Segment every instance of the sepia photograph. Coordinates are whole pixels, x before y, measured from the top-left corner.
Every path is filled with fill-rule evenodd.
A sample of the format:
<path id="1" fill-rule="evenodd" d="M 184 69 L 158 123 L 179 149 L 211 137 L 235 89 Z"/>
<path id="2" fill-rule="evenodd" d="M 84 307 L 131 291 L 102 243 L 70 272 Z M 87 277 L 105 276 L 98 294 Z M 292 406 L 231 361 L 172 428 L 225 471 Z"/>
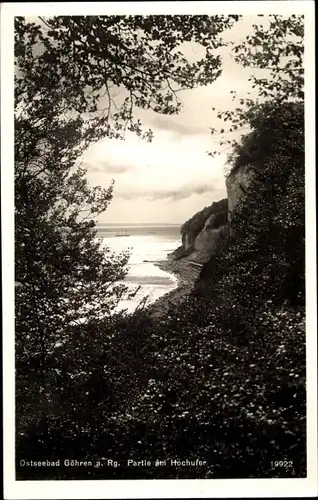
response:
<path id="1" fill-rule="evenodd" d="M 308 263 L 315 265 L 315 253 L 308 257 L 308 237 L 314 250 L 314 225 L 308 226 L 313 192 L 306 179 L 315 175 L 314 143 L 307 139 L 307 99 L 314 98 L 305 62 L 314 64 L 311 32 L 307 25 L 313 2 L 214 2 L 225 6 L 201 12 L 182 1 L 180 10 L 149 7 L 124 10 L 120 2 L 95 4 L 95 12 L 62 8 L 62 2 L 31 4 L 30 12 L 16 10 L 11 12 L 14 125 L 12 141 L 13 223 L 13 332 L 4 332 L 14 343 L 12 413 L 14 483 L 20 484 L 47 482 L 46 495 L 55 483 L 112 480 L 198 480 L 307 480 L 312 472 L 309 432 L 315 411 L 309 397 L 308 341 L 315 345 L 315 289 L 308 295 Z M 239 3 L 258 6 L 240 8 Z"/>

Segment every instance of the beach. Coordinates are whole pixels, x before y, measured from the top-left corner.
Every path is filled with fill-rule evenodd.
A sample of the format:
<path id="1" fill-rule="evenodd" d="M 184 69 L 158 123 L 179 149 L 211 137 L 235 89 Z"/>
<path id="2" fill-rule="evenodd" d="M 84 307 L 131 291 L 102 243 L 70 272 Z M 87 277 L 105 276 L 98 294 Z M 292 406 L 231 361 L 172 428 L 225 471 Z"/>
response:
<path id="1" fill-rule="evenodd" d="M 132 299 L 121 301 L 117 309 L 125 309 L 129 312 L 133 312 L 142 303 L 144 298 L 147 297 L 147 310 L 156 317 L 163 316 L 171 305 L 179 305 L 191 292 L 200 272 L 200 268 L 192 264 L 189 260 L 183 259 L 176 261 L 172 260 L 171 254 L 180 244 L 180 227 L 176 225 L 159 225 L 155 226 L 143 225 L 126 225 L 120 226 L 106 225 L 99 228 L 99 235 L 103 240 L 103 244 L 113 249 L 116 253 L 130 248 L 131 254 L 129 265 L 129 271 L 124 281 L 131 289 L 140 286 L 137 296 Z"/>
<path id="2" fill-rule="evenodd" d="M 165 315 L 170 307 L 179 305 L 184 302 L 193 289 L 195 283 L 200 273 L 200 268 L 192 266 L 189 261 L 183 260 L 175 261 L 168 259 L 154 262 L 154 265 L 166 272 L 174 275 L 177 279 L 177 284 L 176 288 L 157 299 L 157 300 L 148 306 L 148 310 L 153 317 L 161 317 Z"/>
<path id="3" fill-rule="evenodd" d="M 173 252 L 180 244 L 180 226 L 176 225 L 154 225 L 137 225 L 124 224 L 120 226 L 110 225 L 98 226 L 98 235 L 102 240 L 104 246 L 108 247 L 117 254 L 124 251 L 129 250 L 131 255 L 128 263 L 129 270 L 123 282 L 130 290 L 139 289 L 135 297 L 128 299 L 122 299 L 115 310 L 125 309 L 129 312 L 133 312 L 143 301 L 146 297 L 148 304 L 154 303 L 162 296 L 174 290 L 178 285 L 178 276 L 169 269 L 160 264 L 165 261 L 165 259 L 169 253 Z"/>

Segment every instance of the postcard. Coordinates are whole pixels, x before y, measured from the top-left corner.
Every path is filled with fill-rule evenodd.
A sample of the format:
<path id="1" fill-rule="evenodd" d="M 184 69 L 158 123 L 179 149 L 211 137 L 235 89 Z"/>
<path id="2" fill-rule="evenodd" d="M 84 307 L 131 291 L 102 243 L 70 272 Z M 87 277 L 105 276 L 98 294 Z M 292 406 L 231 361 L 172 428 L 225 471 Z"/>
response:
<path id="1" fill-rule="evenodd" d="M 312 1 L 256 2 L 181 2 L 3 3 L 1 20 L 2 108 L 2 230 L 4 299 L 4 471 L 6 499 L 121 498 L 307 497 L 317 494 L 316 313 L 314 67 L 314 5 Z"/>

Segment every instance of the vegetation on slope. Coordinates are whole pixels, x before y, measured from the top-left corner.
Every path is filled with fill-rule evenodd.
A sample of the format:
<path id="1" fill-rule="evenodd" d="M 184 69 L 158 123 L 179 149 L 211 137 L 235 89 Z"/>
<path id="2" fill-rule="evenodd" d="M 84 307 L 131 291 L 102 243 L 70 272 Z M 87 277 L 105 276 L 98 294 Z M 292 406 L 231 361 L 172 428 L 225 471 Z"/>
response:
<path id="1" fill-rule="evenodd" d="M 40 457 L 44 455 L 53 460 L 66 458 L 98 460 L 107 451 L 123 464 L 121 468 L 94 469 L 60 468 L 59 478 L 102 477 L 158 478 L 225 477 L 297 477 L 305 475 L 305 323 L 304 300 L 304 239 L 300 237 L 304 229 L 303 206 L 303 130 L 302 109 L 298 109 L 298 119 L 288 121 L 290 106 L 273 111 L 280 126 L 284 121 L 286 142 L 277 146 L 276 154 L 266 158 L 260 179 L 255 178 L 246 198 L 240 204 L 230 225 L 237 230 L 235 238 L 225 242 L 211 268 L 204 268 L 196 291 L 183 305 L 170 311 L 165 319 L 153 321 L 144 311 L 95 331 L 81 327 L 75 344 L 79 358 L 71 356 L 72 348 L 68 343 L 54 359 L 65 360 L 68 366 L 58 365 L 65 378 L 58 385 L 51 380 L 51 414 L 46 413 L 45 428 L 43 421 L 27 431 L 25 439 L 20 437 L 20 457 L 30 453 L 30 439 L 37 443 L 34 453 Z M 169 458 L 184 460 L 190 457 L 200 458 L 207 465 L 194 468 L 170 466 Z M 145 468 L 126 468 L 126 459 L 131 456 L 141 460 L 144 456 L 154 464 Z M 288 461 L 289 466 L 275 468 L 272 462 L 280 459 Z M 154 465 L 157 459 L 168 461 L 166 466 L 160 469 Z M 290 202 L 294 208 L 293 212 L 285 210 Z M 260 122 L 266 131 L 266 119 Z M 44 477 L 53 472 L 41 471 Z M 266 173 L 268 183 L 264 184 L 263 177 Z"/>
<path id="2" fill-rule="evenodd" d="M 189 233 L 195 238 L 202 230 L 207 220 L 211 215 L 216 214 L 225 214 L 226 216 L 227 210 L 227 199 L 222 199 L 222 200 L 214 202 L 208 207 L 206 207 L 194 215 L 187 221 L 181 226 L 181 234 L 185 233 Z"/>
<path id="3" fill-rule="evenodd" d="M 196 238 L 204 228 L 207 221 L 210 216 L 214 215 L 213 223 L 209 224 L 210 229 L 219 227 L 227 223 L 227 217 L 228 203 L 227 199 L 224 199 L 214 202 L 209 206 L 204 208 L 195 214 L 181 226 L 182 246 L 178 247 L 171 255 L 176 261 L 191 254 L 193 250 L 193 243 Z M 186 249 L 185 245 L 186 237 L 190 243 Z"/>
<path id="4" fill-rule="evenodd" d="M 287 21 L 273 15 L 267 33 L 257 27 L 247 43 L 235 51 L 241 63 L 271 68 L 273 79 L 254 81 L 269 104 L 258 106 L 243 103 L 240 111 L 224 115 L 237 126 L 246 121 L 253 130 L 234 151 L 233 166 L 252 162 L 256 175 L 230 221 L 235 235 L 223 241 L 214 260 L 205 266 L 195 291 L 182 306 L 173 308 L 163 320 L 154 320 L 141 310 L 130 316 L 110 314 L 126 290 L 118 288 L 105 297 L 104 292 L 124 275 L 128 256 L 116 257 L 94 245 L 94 226 L 86 218 L 87 205 L 92 218 L 105 209 L 111 198 L 111 190 L 90 190 L 82 169 L 73 174 L 77 159 L 89 143 L 103 136 L 121 136 L 126 126 L 141 134 L 140 124 L 134 121 L 128 100 L 119 113 L 95 114 L 98 91 L 106 85 L 102 65 L 107 61 L 111 84 L 124 84 L 134 104 L 166 113 L 178 111 L 180 105 L 165 87 L 167 74 L 185 86 L 211 82 L 219 73 L 219 65 L 208 50 L 205 62 L 191 66 L 181 57 L 171 60 L 173 49 L 187 36 L 215 46 L 216 40 L 206 41 L 216 20 L 201 19 L 188 30 L 191 19 L 137 18 L 104 18 L 84 19 L 62 18 L 50 20 L 48 33 L 18 18 L 16 28 L 16 55 L 20 73 L 16 80 L 16 254 L 17 258 L 16 385 L 17 477 L 30 479 L 115 478 L 159 478 L 304 477 L 306 473 L 305 436 L 304 185 L 304 132 L 302 98 L 302 19 L 291 16 Z M 98 460 L 105 458 L 121 461 L 122 467 L 63 467 L 63 459 Z M 20 460 L 61 460 L 62 467 L 21 467 Z M 206 464 L 199 467 L 180 467 L 169 464 L 169 459 L 205 459 Z M 124 467 L 128 458 L 151 460 L 148 467 Z M 133 46 L 134 66 L 127 59 L 126 42 Z M 139 28 L 145 35 L 141 43 L 129 35 Z M 293 57 L 282 70 L 277 62 L 287 54 Z M 80 308 L 69 316 L 68 296 Z M 33 49 L 38 41 L 46 48 L 40 56 Z M 104 32 L 110 35 L 97 46 L 93 41 Z M 87 298 L 103 300 L 92 303 L 92 315 L 86 306 Z M 117 49 L 120 53 L 122 67 L 113 61 Z M 155 467 L 156 459 L 167 460 L 167 466 Z M 224 20 L 219 25 L 220 31 L 234 20 Z M 88 100 L 86 84 L 95 90 Z M 273 462 L 283 460 L 288 464 L 276 467 Z M 154 56 L 160 72 L 153 73 Z M 143 76 L 133 73 L 142 64 Z"/>
<path id="5" fill-rule="evenodd" d="M 15 17 L 15 277 L 17 284 L 15 296 L 16 314 L 17 429 L 24 428 L 25 421 L 37 425 L 52 412 L 52 386 L 56 380 L 63 394 L 65 384 L 77 380 L 79 367 L 77 361 L 68 358 L 76 353 L 85 359 L 85 345 L 96 340 L 101 346 L 116 321 L 121 321 L 122 313 L 114 319 L 114 312 L 119 300 L 129 297 L 128 288 L 121 283 L 127 271 L 128 253 L 115 254 L 96 240 L 95 219 L 107 209 L 113 193 L 113 183 L 107 188 L 89 185 L 84 168 L 80 165 L 81 155 L 91 144 L 105 137 L 123 139 L 127 130 L 149 141 L 153 133 L 144 130 L 134 114 L 136 106 L 169 115 L 179 111 L 181 102 L 175 90 L 210 84 L 221 74 L 221 62 L 210 49 L 224 45 L 220 34 L 234 24 L 238 16 L 196 17 L 184 16 L 62 16 L 30 22 L 22 17 Z M 193 64 L 177 48 L 186 41 L 197 41 L 206 48 L 205 55 Z M 83 362 L 81 372 L 89 386 L 95 376 L 95 358 L 95 350 L 92 345 L 89 363 Z M 36 406 L 28 407 L 27 400 Z"/>

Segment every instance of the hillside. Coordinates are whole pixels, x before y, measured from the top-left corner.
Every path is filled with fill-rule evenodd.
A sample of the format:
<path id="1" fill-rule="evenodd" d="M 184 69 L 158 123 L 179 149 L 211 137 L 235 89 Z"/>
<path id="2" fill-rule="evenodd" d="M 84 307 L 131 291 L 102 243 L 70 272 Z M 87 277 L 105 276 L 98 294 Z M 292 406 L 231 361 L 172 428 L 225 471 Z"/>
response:
<path id="1" fill-rule="evenodd" d="M 69 344 L 60 346 L 58 358 L 47 358 L 51 380 L 50 404 L 51 412 L 41 420 L 32 390 L 26 405 L 18 401 L 22 415 L 18 427 L 18 450 L 20 458 L 26 458 L 32 448 L 35 458 L 45 456 L 50 460 L 88 457 L 97 461 L 109 449 L 121 465 L 117 468 L 90 468 L 90 478 L 116 479 L 273 478 L 306 477 L 306 378 L 305 333 L 304 142 L 303 107 L 286 106 L 260 111 L 257 124 L 258 132 L 245 138 L 245 147 L 250 148 L 257 141 L 271 140 L 267 153 L 244 162 L 240 150 L 232 160 L 234 168 L 226 181 L 228 199 L 215 202 L 195 215 L 181 227 L 182 247 L 169 259 L 176 272 L 187 272 L 193 260 L 203 266 L 182 288 L 166 304 L 162 315 L 155 316 L 150 309 L 140 310 L 128 317 L 114 317 L 111 322 L 100 323 L 95 330 L 82 324 Z M 59 479 L 83 479 L 88 475 L 79 468 L 60 468 Z M 170 460 L 186 460 L 193 457 L 201 460 L 199 467 L 175 467 Z M 140 460 L 146 456 L 150 464 L 146 467 L 126 467 L 127 455 Z M 51 472 L 44 469 L 30 471 L 37 479 L 49 479 Z M 18 466 L 18 478 L 22 479 L 31 473 Z M 275 460 L 286 458 L 287 467 L 275 467 Z M 28 387 L 32 388 L 34 372 L 28 370 Z M 165 467 L 156 467 L 156 460 L 166 461 Z M 61 412 L 61 401 L 67 401 L 67 407 Z"/>

